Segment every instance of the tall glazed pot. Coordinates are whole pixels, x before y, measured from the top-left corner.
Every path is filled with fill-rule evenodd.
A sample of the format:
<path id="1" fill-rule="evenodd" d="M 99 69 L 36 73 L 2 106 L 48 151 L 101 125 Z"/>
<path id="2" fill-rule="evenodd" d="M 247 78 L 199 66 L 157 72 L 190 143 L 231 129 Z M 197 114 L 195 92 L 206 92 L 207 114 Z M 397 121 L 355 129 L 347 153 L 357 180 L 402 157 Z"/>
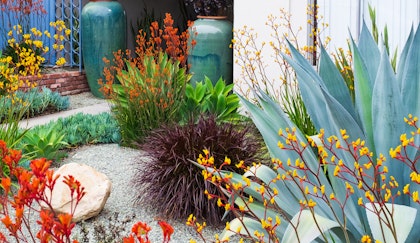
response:
<path id="1" fill-rule="evenodd" d="M 89 86 L 93 95 L 103 98 L 104 96 L 100 90 L 98 79 L 102 78 L 104 81 L 103 70 L 105 66 L 103 59 L 105 57 L 112 61 L 113 52 L 126 49 L 126 27 L 127 23 L 125 10 L 119 2 L 111 0 L 92 0 L 84 6 L 82 10 L 81 19 L 82 48 L 83 62 Z"/>
<path id="2" fill-rule="evenodd" d="M 233 51 L 230 46 L 233 36 L 233 28 L 232 23 L 222 16 L 198 16 L 198 18 L 190 28 L 188 63 L 190 66 L 189 72 L 192 74 L 191 83 L 203 81 L 205 76 L 209 77 L 214 85 L 221 76 L 228 84 L 233 83 Z"/>

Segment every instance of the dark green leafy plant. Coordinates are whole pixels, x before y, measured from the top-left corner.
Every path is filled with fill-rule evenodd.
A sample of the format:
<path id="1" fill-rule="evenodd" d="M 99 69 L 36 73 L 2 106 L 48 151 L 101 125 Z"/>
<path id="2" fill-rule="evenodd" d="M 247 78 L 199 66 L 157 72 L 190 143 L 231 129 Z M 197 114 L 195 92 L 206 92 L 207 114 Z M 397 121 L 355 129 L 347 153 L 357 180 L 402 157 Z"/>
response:
<path id="1" fill-rule="evenodd" d="M 151 12 L 147 7 L 145 1 L 143 1 L 144 6 L 143 10 L 141 14 L 141 18 L 137 18 L 136 23 L 131 22 L 131 31 L 133 35 L 134 39 L 133 40 L 133 45 L 136 46 L 137 35 L 138 35 L 141 30 L 145 35 L 146 39 L 149 39 L 151 36 L 151 31 L 150 27 L 153 22 L 156 21 L 160 25 L 158 26 L 163 26 L 163 20 L 162 16 L 158 16 L 158 17 L 155 16 L 155 12 L 152 8 Z"/>
<path id="2" fill-rule="evenodd" d="M 225 210 L 217 206 L 215 202 L 209 201 L 205 191 L 212 194 L 218 193 L 215 187 L 202 180 L 201 170 L 189 161 L 196 159 L 203 149 L 211 150 L 216 158 L 214 163 L 218 168 L 228 155 L 232 159 L 243 160 L 245 165 L 250 165 L 255 161 L 261 161 L 261 149 L 259 141 L 252 133 L 254 127 L 250 124 L 240 124 L 224 123 L 218 124 L 214 116 L 200 118 L 197 123 L 191 122 L 184 126 L 177 124 L 171 126 L 167 125 L 151 132 L 140 148 L 145 151 L 150 158 L 138 162 L 137 173 L 133 180 L 133 184 L 138 189 L 135 198 L 139 201 L 145 200 L 153 205 L 168 217 L 185 219 L 191 214 L 204 219 L 210 224 L 220 224 Z M 226 166 L 227 170 L 238 171 L 235 165 Z"/>
<path id="3" fill-rule="evenodd" d="M 65 135 L 63 129 L 58 129 L 58 125 L 52 125 L 50 126 L 41 126 L 28 131 L 24 136 L 21 141 L 19 148 L 22 152 L 25 159 L 30 160 L 37 158 L 45 158 L 49 160 L 57 161 L 65 157 L 66 153 L 63 151 L 61 149 L 68 145 L 64 140 Z"/>
<path id="4" fill-rule="evenodd" d="M 191 84 L 187 84 L 185 92 L 185 97 L 184 102 L 180 110 L 181 122 L 183 125 L 191 119 L 196 121 L 201 115 L 215 115 L 218 122 L 227 121 L 233 122 L 243 119 L 243 116 L 238 113 L 238 110 L 240 106 L 239 102 L 239 98 L 236 94 L 232 93 L 233 84 L 226 85 L 225 81 L 220 78 L 214 86 L 209 78 L 205 77 L 204 83 L 200 82 L 196 83 L 195 87 Z"/>

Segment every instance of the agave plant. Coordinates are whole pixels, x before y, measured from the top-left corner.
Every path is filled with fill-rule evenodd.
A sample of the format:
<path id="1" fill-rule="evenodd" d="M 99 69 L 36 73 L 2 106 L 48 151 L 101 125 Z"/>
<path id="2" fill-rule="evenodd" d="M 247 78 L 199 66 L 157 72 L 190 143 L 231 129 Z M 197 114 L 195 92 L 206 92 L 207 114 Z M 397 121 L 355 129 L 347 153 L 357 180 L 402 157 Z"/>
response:
<path id="1" fill-rule="evenodd" d="M 416 163 L 420 154 L 416 120 L 420 113 L 420 27 L 411 32 L 400 56 L 397 72 L 393 71 L 385 48 L 379 48 L 364 24 L 358 44 L 351 40 L 352 52 L 354 56 L 355 98 L 354 104 L 343 79 L 326 51 L 322 48 L 319 72 L 290 44 L 291 56 L 283 55 L 297 73 L 299 85 L 305 105 L 320 135 L 316 137 L 319 143 L 313 138 L 308 138 L 300 131 L 292 127 L 296 127 L 278 105 L 261 91 L 255 91 L 259 101 L 257 105 L 241 98 L 261 133 L 273 159 L 273 167 L 258 165 L 248 169 L 243 175 L 227 173 L 204 165 L 208 172 L 234 184 L 241 189 L 235 194 L 225 189 L 230 198 L 242 211 L 220 237 L 224 239 L 238 232 L 266 242 L 275 242 L 280 239 L 284 242 L 310 242 L 314 241 L 349 242 L 359 241 L 368 242 L 372 238 L 381 242 L 418 242 L 420 238 L 420 224 L 418 191 L 420 187 L 419 167 Z M 414 132 L 410 133 L 409 126 L 415 126 Z M 266 234 L 251 234 L 259 231 Z M 311 150 L 309 144 L 316 148 Z"/>

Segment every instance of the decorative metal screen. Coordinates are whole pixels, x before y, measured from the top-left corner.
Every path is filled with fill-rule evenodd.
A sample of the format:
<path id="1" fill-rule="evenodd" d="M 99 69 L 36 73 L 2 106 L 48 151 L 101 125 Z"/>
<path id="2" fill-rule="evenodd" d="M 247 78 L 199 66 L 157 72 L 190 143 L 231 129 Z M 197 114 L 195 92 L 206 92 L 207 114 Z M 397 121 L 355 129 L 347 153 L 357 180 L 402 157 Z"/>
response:
<path id="1" fill-rule="evenodd" d="M 53 50 L 54 39 L 45 37 L 42 39 L 44 46 L 48 46 L 50 51 L 46 58 L 47 60 L 46 66 L 54 66 L 58 57 L 64 56 L 66 59 L 69 66 L 82 68 L 81 55 L 80 21 L 82 6 L 82 0 L 51 0 L 33 1 L 40 4 L 46 12 L 42 14 L 38 13 L 32 13 L 29 15 L 25 15 L 17 11 L 13 11 L 14 7 L 19 5 L 19 0 L 8 0 L 4 1 L 0 1 L 0 50 L 4 50 L 7 45 L 7 33 L 12 29 L 14 25 L 25 23 L 25 32 L 29 32 L 30 28 L 34 27 L 43 32 L 46 30 L 53 34 L 54 32 L 54 28 L 50 26 L 50 23 L 60 19 L 64 21 L 66 25 L 71 31 L 69 38 L 64 40 L 64 50 L 58 53 Z"/>
<path id="2" fill-rule="evenodd" d="M 80 26 L 80 22 L 82 6 L 82 0 L 55 0 L 55 20 L 62 19 L 66 24 L 66 25 L 71 31 L 69 38 L 64 45 L 65 46 L 64 51 L 59 55 L 63 55 L 71 66 L 78 66 L 80 70 L 82 68 L 81 45 Z"/>

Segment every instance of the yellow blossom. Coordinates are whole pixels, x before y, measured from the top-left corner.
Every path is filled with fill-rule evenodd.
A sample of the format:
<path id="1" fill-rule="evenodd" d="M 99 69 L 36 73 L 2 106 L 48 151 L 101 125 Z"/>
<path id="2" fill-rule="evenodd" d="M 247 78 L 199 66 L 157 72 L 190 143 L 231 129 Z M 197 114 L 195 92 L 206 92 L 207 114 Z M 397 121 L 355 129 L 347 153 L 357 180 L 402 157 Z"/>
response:
<path id="1" fill-rule="evenodd" d="M 365 193 L 365 197 L 371 202 L 374 202 L 374 197 L 370 191 L 366 191 Z"/>
<path id="2" fill-rule="evenodd" d="M 405 194 L 409 194 L 411 192 L 409 190 L 410 184 L 406 184 L 403 189 L 403 193 Z"/>
<path id="3" fill-rule="evenodd" d="M 419 196 L 418 191 L 416 191 L 412 193 L 412 197 L 414 202 L 420 203 L 419 198 Z"/>
<path id="4" fill-rule="evenodd" d="M 371 243 L 372 241 L 370 237 L 371 236 L 365 235 L 364 235 L 361 240 L 362 243 Z"/>
<path id="5" fill-rule="evenodd" d="M 410 175 L 411 181 L 416 182 L 418 184 L 420 184 L 420 174 L 419 174 L 414 171 L 410 173 Z"/>

